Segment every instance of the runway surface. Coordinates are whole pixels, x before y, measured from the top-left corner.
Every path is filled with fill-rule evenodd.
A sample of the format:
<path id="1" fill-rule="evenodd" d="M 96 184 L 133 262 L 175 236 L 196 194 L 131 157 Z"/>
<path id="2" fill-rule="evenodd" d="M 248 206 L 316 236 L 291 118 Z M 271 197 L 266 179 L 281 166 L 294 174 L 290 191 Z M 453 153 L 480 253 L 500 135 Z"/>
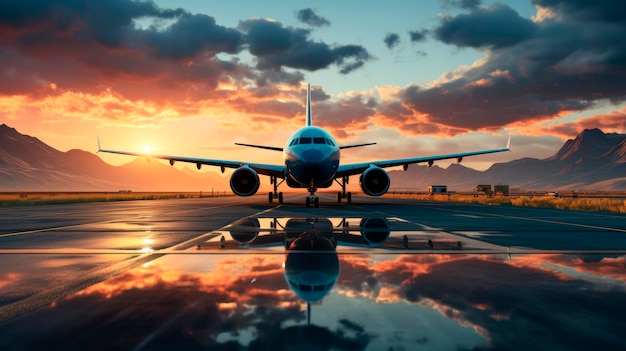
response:
<path id="1" fill-rule="evenodd" d="M 483 348 L 522 349 L 532 347 L 577 349 L 596 348 L 620 349 L 625 346 L 626 278 L 626 215 L 362 197 L 354 197 L 352 204 L 336 204 L 333 195 L 320 195 L 320 208 L 305 208 L 303 194 L 285 195 L 285 205 L 267 204 L 266 196 L 139 201 L 0 208 L 0 350 L 101 348 L 144 349 L 212 347 L 230 349 L 272 345 L 277 348 L 322 342 L 321 347 L 340 349 L 398 349 L 419 346 L 432 349 Z M 303 258 L 287 252 L 289 229 L 328 224 L 337 246 L 332 255 L 322 255 L 317 267 L 287 266 Z M 375 227 L 376 243 L 367 238 L 365 227 L 369 219 L 383 220 L 382 240 Z M 316 285 L 293 282 L 298 279 L 324 280 L 315 296 Z M 307 313 L 306 302 L 315 295 L 312 310 Z M 239 242 L 242 230 L 249 242 Z"/>

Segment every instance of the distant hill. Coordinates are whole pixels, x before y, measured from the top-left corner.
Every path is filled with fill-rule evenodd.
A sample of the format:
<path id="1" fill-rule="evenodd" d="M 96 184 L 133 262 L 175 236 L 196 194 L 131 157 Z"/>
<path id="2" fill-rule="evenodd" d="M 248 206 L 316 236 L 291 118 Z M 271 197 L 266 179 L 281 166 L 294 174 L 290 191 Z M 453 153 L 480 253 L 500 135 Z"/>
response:
<path id="1" fill-rule="evenodd" d="M 430 169 L 426 166 L 410 166 L 407 172 L 393 170 L 390 173 L 393 188 L 416 188 L 425 190 L 428 185 L 440 184 L 447 185 L 449 190 L 472 190 L 476 184 L 507 184 L 512 187 L 530 190 L 626 190 L 626 134 L 606 134 L 598 129 L 587 129 L 580 133 L 575 139 L 567 141 L 557 153 L 545 159 L 524 158 L 503 163 L 496 163 L 485 171 L 477 171 L 455 163 L 444 169 L 434 166 Z"/>
<path id="2" fill-rule="evenodd" d="M 146 161 L 142 158 L 129 158 L 130 162 L 121 166 L 112 166 L 101 160 L 97 155 L 80 150 L 59 151 L 47 145 L 36 138 L 22 134 L 4 124 L 0 128 L 0 191 L 115 191 L 122 190 L 145 191 L 195 191 L 228 190 L 228 179 L 215 172 L 194 173 L 179 170 L 157 160 Z"/>
<path id="3" fill-rule="evenodd" d="M 24 135 L 3 124 L 0 128 L 0 191 L 115 191 L 126 189 L 137 191 L 192 191 L 229 190 L 229 178 L 212 171 L 200 173 L 190 169 L 179 170 L 159 160 L 148 162 L 142 158 L 128 158 L 132 161 L 122 166 L 112 166 L 101 160 L 97 155 L 79 150 L 61 152 L 30 136 Z M 558 152 L 546 159 L 524 158 L 494 165 L 485 171 L 478 171 L 455 163 L 446 168 L 411 165 L 406 172 L 399 170 L 390 171 L 391 187 L 396 189 L 405 188 L 425 190 L 428 185 L 437 184 L 447 185 L 449 190 L 472 190 L 476 184 L 507 184 L 512 187 L 530 190 L 626 190 L 626 134 L 606 134 L 597 128 L 584 131 L 572 140 L 568 140 Z M 266 191 L 269 182 L 262 178 L 262 191 Z"/>

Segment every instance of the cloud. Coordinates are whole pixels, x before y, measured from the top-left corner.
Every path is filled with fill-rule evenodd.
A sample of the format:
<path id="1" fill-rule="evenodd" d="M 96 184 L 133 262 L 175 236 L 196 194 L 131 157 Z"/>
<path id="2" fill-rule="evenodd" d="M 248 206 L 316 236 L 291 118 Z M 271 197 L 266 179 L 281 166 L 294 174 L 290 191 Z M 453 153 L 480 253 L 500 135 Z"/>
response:
<path id="1" fill-rule="evenodd" d="M 245 39 L 249 47 L 249 51 L 256 57 L 258 62 L 257 67 L 262 70 L 279 70 L 284 67 L 312 71 L 327 68 L 331 65 L 338 65 L 341 74 L 347 74 L 360 67 L 366 62 L 372 59 L 371 55 L 362 46 L 356 45 L 331 46 L 322 42 L 317 42 L 309 39 L 310 31 L 304 29 L 285 27 L 281 23 L 264 19 L 251 19 L 240 22 L 239 29 L 245 33 Z"/>
<path id="2" fill-rule="evenodd" d="M 537 125 L 523 126 L 519 129 L 526 135 L 554 135 L 559 136 L 564 139 L 574 138 L 579 134 L 586 129 L 591 129 L 598 128 L 607 133 L 623 133 L 626 129 L 626 107 L 619 110 L 613 111 L 606 113 L 583 118 L 579 118 L 572 122 L 563 122 L 554 124 L 547 126 Z"/>
<path id="3" fill-rule="evenodd" d="M 280 349 L 289 347 L 348 350 L 365 349 L 375 336 L 362 328 L 358 322 L 345 317 L 337 320 L 337 327 L 305 325 L 306 311 L 301 300 L 287 288 L 282 267 L 283 256 L 248 256 L 236 259 L 220 258 L 212 271 L 198 273 L 181 270 L 158 261 L 128 271 L 53 303 L 54 308 L 40 310 L 41 320 L 47 320 L 60 311 L 83 311 L 67 319 L 51 332 L 44 331 L 35 338 L 27 338 L 20 327 L 15 331 L 23 340 L 26 348 L 41 348 L 55 340 L 55 344 L 82 349 L 93 347 L 92 340 L 98 339 L 102 348 L 131 348 L 141 344 L 153 349 L 165 344 L 169 348 L 253 349 L 270 344 Z M 107 325 L 126 325 L 125 338 L 119 338 L 120 328 L 103 327 Z M 249 330 L 251 338 L 237 337 Z M 89 338 L 76 338 L 71 335 L 89 335 Z M 83 306 L 93 306 L 87 310 Z"/>
<path id="4" fill-rule="evenodd" d="M 422 29 L 420 30 L 410 31 L 409 33 L 411 42 L 421 42 L 425 41 L 429 32 L 430 31 L 426 29 Z"/>
<path id="5" fill-rule="evenodd" d="M 618 33 L 623 33 L 626 28 L 626 21 L 619 21 L 600 6 L 545 1 L 540 3 L 557 16 L 535 22 L 522 18 L 507 5 L 495 4 L 487 8 L 476 8 L 468 13 L 442 17 L 434 31 L 436 39 L 460 47 L 470 47 L 485 51 L 485 56 L 471 66 L 447 74 L 430 86 L 410 85 L 401 91 L 398 96 L 403 105 L 417 115 L 425 117 L 429 123 L 467 131 L 492 130 L 521 123 L 529 125 L 593 107 L 604 101 L 619 103 L 626 99 L 626 87 L 619 78 L 626 74 L 626 45 Z M 582 8 L 592 12 L 588 15 L 582 15 Z"/>
<path id="6" fill-rule="evenodd" d="M 326 101 L 314 103 L 313 108 L 315 119 L 315 124 L 328 129 L 338 138 L 344 138 L 355 134 L 368 128 L 370 117 L 375 115 L 378 104 L 374 98 L 357 94 L 335 101 Z"/>
<path id="7" fill-rule="evenodd" d="M 342 258 L 342 278 L 337 285 L 346 296 L 358 296 L 385 303 L 405 303 L 429 306 L 460 325 L 472 328 L 486 339 L 489 344 L 481 345 L 481 349 L 527 349 L 537 344 L 547 347 L 589 348 L 601 340 L 605 348 L 614 347 L 620 341 L 621 319 L 625 307 L 614 310 L 613 299 L 621 299 L 624 293 L 624 268 L 626 261 L 624 257 L 596 257 L 590 262 L 568 255 L 527 255 L 516 257 L 508 263 L 491 256 L 437 255 L 402 255 L 392 260 L 377 261 L 347 257 Z M 531 339 L 521 339 L 509 331 L 517 330 L 536 336 Z M 365 286 L 376 286 L 377 290 L 364 290 Z M 546 324 L 552 327 L 550 333 L 544 333 Z M 597 322 L 590 327 L 589 318 Z M 344 266 L 350 274 L 343 274 Z M 569 311 L 565 316 L 561 311 Z"/>
<path id="8" fill-rule="evenodd" d="M 197 14 L 195 15 L 185 15 L 180 17 L 175 23 L 163 30 L 145 30 L 143 34 L 144 39 L 156 57 L 163 57 L 176 60 L 195 57 L 202 52 L 211 56 L 220 52 L 234 54 L 239 52 L 242 44 L 242 34 L 236 30 L 217 25 L 214 18 L 203 14 Z"/>
<path id="9" fill-rule="evenodd" d="M 307 24 L 314 27 L 328 26 L 331 24 L 329 20 L 316 14 L 314 9 L 308 8 L 296 11 L 296 15 L 297 19 L 303 23 Z"/>
<path id="10" fill-rule="evenodd" d="M 304 76 L 302 72 L 337 67 L 340 73 L 347 74 L 360 67 L 372 58 L 365 48 L 359 45 L 328 44 L 311 39 L 309 30 L 289 27 L 267 20 L 251 20 L 242 22 L 245 30 L 218 25 L 214 17 L 204 14 L 194 14 L 182 9 L 164 9 L 149 1 L 139 2 L 127 0 L 82 3 L 70 0 L 52 1 L 44 0 L 33 6 L 18 2 L 2 1 L 0 7 L 0 94 L 37 96 L 74 91 L 90 94 L 99 94 L 106 89 L 110 89 L 131 100 L 151 100 L 155 102 L 209 99 L 220 94 L 217 90 L 224 85 L 249 86 L 252 82 L 259 85 L 278 84 L 300 85 Z M 253 56 L 256 66 L 241 61 L 239 56 L 247 50 Z M 51 83 L 57 88 L 53 91 L 46 89 Z"/>
<path id="11" fill-rule="evenodd" d="M 474 9 L 480 6 L 482 1 L 480 0 L 439 0 L 439 3 L 445 8 L 459 8 L 463 9 L 470 10 Z"/>
<path id="12" fill-rule="evenodd" d="M 453 17 L 443 17 L 440 24 L 434 31 L 435 38 L 445 43 L 463 47 L 485 48 L 488 47 L 496 49 L 511 46 L 528 39 L 532 37 L 534 33 L 534 24 L 529 20 L 521 17 L 517 12 L 506 5 L 496 3 L 490 7 L 477 9 L 467 14 L 463 14 Z"/>
<path id="13" fill-rule="evenodd" d="M 554 14 L 561 18 L 571 18 L 583 22 L 603 22 L 614 23 L 626 21 L 626 4 L 621 1 L 613 1 L 609 0 L 599 1 L 569 0 L 531 0 L 536 7 L 548 9 Z"/>
<path id="14" fill-rule="evenodd" d="M 386 35 L 384 39 L 384 42 L 388 49 L 391 49 L 397 46 L 400 42 L 400 38 L 398 34 L 394 33 L 390 33 Z"/>

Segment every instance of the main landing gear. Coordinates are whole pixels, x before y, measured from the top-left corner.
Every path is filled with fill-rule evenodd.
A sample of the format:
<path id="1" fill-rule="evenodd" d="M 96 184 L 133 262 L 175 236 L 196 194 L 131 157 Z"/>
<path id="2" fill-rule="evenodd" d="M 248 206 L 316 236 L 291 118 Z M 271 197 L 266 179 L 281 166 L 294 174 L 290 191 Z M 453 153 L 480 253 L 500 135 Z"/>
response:
<path id="1" fill-rule="evenodd" d="M 341 184 L 336 178 L 335 181 L 342 187 L 342 191 L 337 193 L 337 202 L 341 204 L 342 198 L 345 199 L 347 203 L 351 203 L 352 197 L 352 196 L 351 192 L 346 192 L 346 186 L 349 182 L 349 177 L 345 176 L 343 176 Z"/>
<path id="2" fill-rule="evenodd" d="M 274 190 L 273 192 L 269 192 L 268 197 L 269 203 L 272 203 L 274 199 L 278 199 L 279 204 L 283 204 L 283 193 L 281 192 L 277 192 L 277 190 L 278 186 L 282 184 L 284 182 L 284 178 L 279 182 L 277 182 L 277 177 L 273 176 L 271 177 L 270 178 L 270 183 L 273 184 Z"/>

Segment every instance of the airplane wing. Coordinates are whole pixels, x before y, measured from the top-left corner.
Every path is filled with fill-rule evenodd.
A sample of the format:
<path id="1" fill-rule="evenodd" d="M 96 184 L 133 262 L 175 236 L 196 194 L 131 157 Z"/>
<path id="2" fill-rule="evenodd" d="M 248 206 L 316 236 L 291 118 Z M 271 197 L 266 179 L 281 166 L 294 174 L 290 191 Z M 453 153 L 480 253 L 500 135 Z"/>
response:
<path id="1" fill-rule="evenodd" d="M 377 144 L 375 142 L 373 143 L 356 144 L 354 145 L 346 145 L 340 146 L 340 149 L 344 149 L 360 147 L 372 145 L 373 145 Z"/>
<path id="2" fill-rule="evenodd" d="M 275 151 L 283 151 L 283 149 L 282 147 L 278 147 L 259 145 L 249 144 L 239 143 L 235 143 L 235 145 L 242 146 L 257 148 L 265 149 Z"/>
<path id="3" fill-rule="evenodd" d="M 418 157 L 410 158 L 376 161 L 360 163 L 341 165 L 339 166 L 336 174 L 336 178 L 360 174 L 370 167 L 375 166 L 382 168 L 401 166 L 407 167 L 409 164 L 424 163 L 428 163 L 430 167 L 434 161 L 449 159 L 457 159 L 457 162 L 461 162 L 464 157 L 485 154 L 501 152 L 506 151 L 510 151 L 510 136 L 506 147 L 495 149 L 474 151 L 440 155 Z"/>
<path id="4" fill-rule="evenodd" d="M 199 170 L 202 165 L 205 165 L 221 167 L 223 172 L 225 168 L 238 168 L 243 166 L 247 166 L 251 168 L 261 175 L 274 176 L 278 178 L 284 178 L 285 174 L 284 169 L 284 165 L 278 165 L 248 162 L 202 158 L 168 155 L 163 155 L 126 151 L 102 149 L 98 139 L 98 152 L 135 156 L 167 160 L 168 160 L 171 166 L 176 162 L 194 163 Z"/>

